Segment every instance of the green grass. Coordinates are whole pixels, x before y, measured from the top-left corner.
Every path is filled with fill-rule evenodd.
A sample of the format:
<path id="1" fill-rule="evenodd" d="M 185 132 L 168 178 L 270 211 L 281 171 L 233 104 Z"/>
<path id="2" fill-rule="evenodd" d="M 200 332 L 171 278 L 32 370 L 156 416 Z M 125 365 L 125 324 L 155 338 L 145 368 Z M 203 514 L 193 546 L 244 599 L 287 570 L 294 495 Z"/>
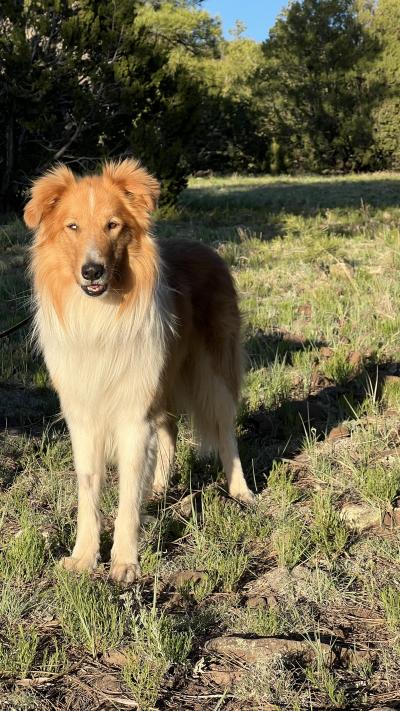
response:
<path id="1" fill-rule="evenodd" d="M 381 594 L 381 600 L 384 611 L 385 618 L 390 629 L 397 633 L 400 629 L 400 594 L 398 589 L 391 586 L 384 588 Z"/>
<path id="2" fill-rule="evenodd" d="M 191 629 L 179 629 L 179 622 L 163 613 L 159 614 L 153 607 L 149 610 L 142 608 L 139 614 L 132 619 L 132 630 L 134 641 L 132 648 L 127 652 L 128 662 L 124 668 L 123 677 L 135 700 L 144 711 L 153 708 L 158 697 L 159 691 L 165 676 L 172 665 L 184 665 L 191 650 L 193 639 Z"/>
<path id="3" fill-rule="evenodd" d="M 313 519 L 311 529 L 311 540 L 315 548 L 316 555 L 324 556 L 329 560 L 336 556 L 341 554 L 345 549 L 349 538 L 349 533 L 338 512 L 332 502 L 332 497 L 329 491 L 317 491 L 314 495 L 311 502 L 311 510 Z"/>
<path id="4" fill-rule="evenodd" d="M 117 647 L 122 639 L 126 622 L 123 610 L 119 609 L 115 592 L 104 581 L 92 581 L 86 574 L 71 576 L 61 568 L 57 570 L 55 594 L 57 611 L 64 634 L 69 638 L 74 645 L 80 645 L 94 657 L 99 653 Z"/>
<path id="5" fill-rule="evenodd" d="M 277 527 L 273 532 L 272 541 L 276 553 L 277 561 L 279 566 L 291 569 L 307 557 L 310 549 L 310 543 L 304 523 L 295 516 L 287 517 Z"/>
<path id="6" fill-rule="evenodd" d="M 246 370 L 237 428 L 240 452 L 249 483 L 258 494 L 254 508 L 242 508 L 224 494 L 225 480 L 217 461 L 199 458 L 188 424 L 182 419 L 171 489 L 165 501 L 149 505 L 150 518 L 143 527 L 140 547 L 143 578 L 129 589 L 112 584 L 107 575 L 117 496 L 115 469 L 110 470 L 102 501 L 102 564 L 93 576 L 76 576 L 59 569 L 55 562 L 72 549 L 76 523 L 76 486 L 69 438 L 62 426 L 51 424 L 59 411 L 41 357 L 33 353 L 25 329 L 0 342 L 0 675 L 4 708 L 58 710 L 115 704 L 124 707 L 190 709 L 197 702 L 207 711 L 235 707 L 248 711 L 273 707 L 299 711 L 334 708 L 377 707 L 398 694 L 400 607 L 400 519 L 397 506 L 400 492 L 400 175 L 382 173 L 344 177 L 242 177 L 193 179 L 175 209 L 157 212 L 156 235 L 194 238 L 214 246 L 232 268 L 242 304 Z M 29 237 L 19 218 L 4 218 L 0 230 L 0 330 L 23 318 L 29 311 L 29 287 L 25 270 Z M 313 652 L 313 660 L 283 656 L 246 664 L 209 656 L 206 641 L 222 634 L 301 639 Z M 374 659 L 363 656 L 332 666 L 322 652 L 322 641 L 344 638 L 348 647 L 357 651 L 374 647 Z M 343 514 L 349 506 L 373 515 L 374 526 L 363 529 Z M 258 586 L 254 608 L 247 604 L 252 586 Z"/>
<path id="7" fill-rule="evenodd" d="M 26 523 L 16 536 L 9 540 L 3 550 L 0 560 L 0 577 L 4 579 L 12 579 L 15 583 L 22 582 L 28 582 L 41 575 L 46 559 L 46 547 L 45 540 L 43 536 L 34 525 Z"/>

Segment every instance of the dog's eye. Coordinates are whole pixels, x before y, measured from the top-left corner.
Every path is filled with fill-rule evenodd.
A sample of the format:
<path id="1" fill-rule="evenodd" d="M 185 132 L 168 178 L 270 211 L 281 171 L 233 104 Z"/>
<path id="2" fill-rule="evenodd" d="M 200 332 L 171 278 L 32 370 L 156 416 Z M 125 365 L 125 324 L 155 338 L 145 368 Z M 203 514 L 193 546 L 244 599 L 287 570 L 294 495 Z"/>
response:
<path id="1" fill-rule="evenodd" d="M 110 221 L 108 224 L 108 229 L 112 230 L 118 227 L 120 225 L 115 221 Z"/>
<path id="2" fill-rule="evenodd" d="M 77 230 L 78 226 L 76 223 L 71 223 L 67 225 L 68 228 L 72 230 Z"/>

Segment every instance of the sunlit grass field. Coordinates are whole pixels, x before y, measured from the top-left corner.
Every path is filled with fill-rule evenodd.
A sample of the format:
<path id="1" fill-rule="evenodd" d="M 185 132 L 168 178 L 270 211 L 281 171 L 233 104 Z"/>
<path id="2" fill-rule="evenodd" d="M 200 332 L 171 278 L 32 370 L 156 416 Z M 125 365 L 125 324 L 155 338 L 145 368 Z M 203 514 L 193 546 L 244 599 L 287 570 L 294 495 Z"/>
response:
<path id="1" fill-rule="evenodd" d="M 105 709 L 262 710 L 371 709 L 400 701 L 400 456 L 400 174 L 381 173 L 346 177 L 247 177 L 193 178 L 176 209 L 156 214 L 155 236 L 198 239 L 214 246 L 232 268 L 240 295 L 247 366 L 237 426 L 241 455 L 249 484 L 257 496 L 254 508 L 243 508 L 227 497 L 218 461 L 199 459 L 187 423 L 182 419 L 174 478 L 165 502 L 150 502 L 144 512 L 141 551 L 143 578 L 135 585 L 121 588 L 107 579 L 112 526 L 116 505 L 116 473 L 111 469 L 103 498 L 102 564 L 93 576 L 75 576 L 58 569 L 57 560 L 72 549 L 75 534 L 76 488 L 70 445 L 41 358 L 33 351 L 26 328 L 0 342 L 0 709 Z M 29 237 L 20 220 L 10 216 L 0 220 L 0 332 L 29 312 L 29 284 L 25 275 Z"/>

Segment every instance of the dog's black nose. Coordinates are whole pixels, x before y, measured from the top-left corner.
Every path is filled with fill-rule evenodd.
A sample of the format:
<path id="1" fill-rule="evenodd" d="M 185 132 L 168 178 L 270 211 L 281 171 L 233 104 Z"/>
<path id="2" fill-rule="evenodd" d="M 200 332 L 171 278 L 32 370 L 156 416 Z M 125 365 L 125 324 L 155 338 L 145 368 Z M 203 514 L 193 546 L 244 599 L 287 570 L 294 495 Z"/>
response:
<path id="1" fill-rule="evenodd" d="M 87 280 L 94 281 L 100 279 L 104 273 L 105 269 L 103 264 L 93 262 L 89 262 L 82 265 L 81 271 L 83 278 Z"/>

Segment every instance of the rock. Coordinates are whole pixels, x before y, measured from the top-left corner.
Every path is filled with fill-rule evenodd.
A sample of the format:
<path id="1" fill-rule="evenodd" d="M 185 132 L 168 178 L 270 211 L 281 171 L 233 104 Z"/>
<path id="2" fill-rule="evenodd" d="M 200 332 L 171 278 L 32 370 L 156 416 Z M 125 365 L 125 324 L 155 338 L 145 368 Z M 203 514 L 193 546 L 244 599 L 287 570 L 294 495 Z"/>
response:
<path id="1" fill-rule="evenodd" d="M 344 425 L 341 424 L 331 429 L 327 438 L 330 441 L 345 438 L 350 436 L 350 432 L 348 428 Z"/>
<path id="2" fill-rule="evenodd" d="M 198 583 L 204 579 L 207 575 L 205 572 L 201 571 L 188 570 L 190 571 L 180 571 L 174 574 L 169 578 L 169 582 L 170 586 L 178 589 L 182 587 L 188 583 Z"/>
<path id="3" fill-rule="evenodd" d="M 321 657 L 328 666 L 338 661 L 347 665 L 357 663 L 362 659 L 371 659 L 371 652 L 367 650 L 359 650 L 339 644 L 328 644 L 320 642 L 303 641 L 274 637 L 262 637 L 251 639 L 237 635 L 223 636 L 209 640 L 205 645 L 205 651 L 247 664 L 265 664 L 272 661 L 278 656 L 294 656 L 301 657 L 305 662 L 309 663 Z"/>
<path id="4" fill-rule="evenodd" d="M 122 694 L 122 685 L 118 678 L 112 674 L 108 673 L 102 673 L 101 675 L 97 675 L 93 676 L 93 688 L 96 690 L 106 694 Z"/>
<path id="5" fill-rule="evenodd" d="M 245 670 L 238 669 L 232 670 L 227 670 L 211 669 L 207 674 L 208 679 L 209 679 L 216 685 L 222 687 L 229 690 L 243 678 L 246 674 Z"/>
<path id="6" fill-rule="evenodd" d="M 101 659 L 104 664 L 108 664 L 110 666 L 123 668 L 128 662 L 128 658 L 126 654 L 125 654 L 123 650 L 113 649 L 108 649 L 103 655 Z"/>
<path id="7" fill-rule="evenodd" d="M 275 595 L 272 594 L 267 596 L 266 601 L 269 608 L 274 608 L 278 607 L 279 604 L 277 599 Z"/>
<path id="8" fill-rule="evenodd" d="M 286 567 L 277 567 L 268 571 L 255 580 L 247 584 L 244 589 L 248 597 L 261 597 L 268 598 L 272 595 L 273 597 L 282 595 L 295 584 L 307 579 L 309 575 L 309 571 L 304 566 L 298 565 L 290 572 Z"/>
<path id="9" fill-rule="evenodd" d="M 216 654 L 239 660 L 247 664 L 254 664 L 258 663 L 265 664 L 278 655 L 295 655 L 300 656 L 310 663 L 315 658 L 317 653 L 321 653 L 326 663 L 330 665 L 335 655 L 333 649 L 327 644 L 319 643 L 317 649 L 316 645 L 303 641 L 299 641 L 272 637 L 266 637 L 254 639 L 250 639 L 238 636 L 221 636 L 208 641 L 205 646 L 206 652 L 212 652 Z"/>
<path id="10" fill-rule="evenodd" d="M 111 666 L 115 666 L 121 668 L 127 664 L 128 660 L 127 654 L 122 650 L 116 650 L 112 649 L 107 651 L 103 654 L 102 659 L 103 663 Z"/>
<path id="11" fill-rule="evenodd" d="M 246 593 L 249 597 L 265 597 L 271 594 L 282 594 L 289 585 L 291 581 L 290 574 L 287 568 L 281 567 L 277 567 L 268 571 L 256 579 L 247 584 L 244 589 Z"/>
<path id="12" fill-rule="evenodd" d="M 363 363 L 363 355 L 358 351 L 353 351 L 349 356 L 348 360 L 355 370 L 357 370 L 361 368 Z"/>
<path id="13" fill-rule="evenodd" d="M 258 596 L 252 596 L 247 599 L 246 606 L 250 608 L 265 608 L 267 605 L 265 598 Z"/>
<path id="14" fill-rule="evenodd" d="M 351 527 L 359 531 L 364 531 L 377 526 L 381 526 L 381 513 L 378 508 L 374 508 L 366 504 L 355 504 L 349 503 L 343 505 L 340 514 L 343 520 Z"/>

